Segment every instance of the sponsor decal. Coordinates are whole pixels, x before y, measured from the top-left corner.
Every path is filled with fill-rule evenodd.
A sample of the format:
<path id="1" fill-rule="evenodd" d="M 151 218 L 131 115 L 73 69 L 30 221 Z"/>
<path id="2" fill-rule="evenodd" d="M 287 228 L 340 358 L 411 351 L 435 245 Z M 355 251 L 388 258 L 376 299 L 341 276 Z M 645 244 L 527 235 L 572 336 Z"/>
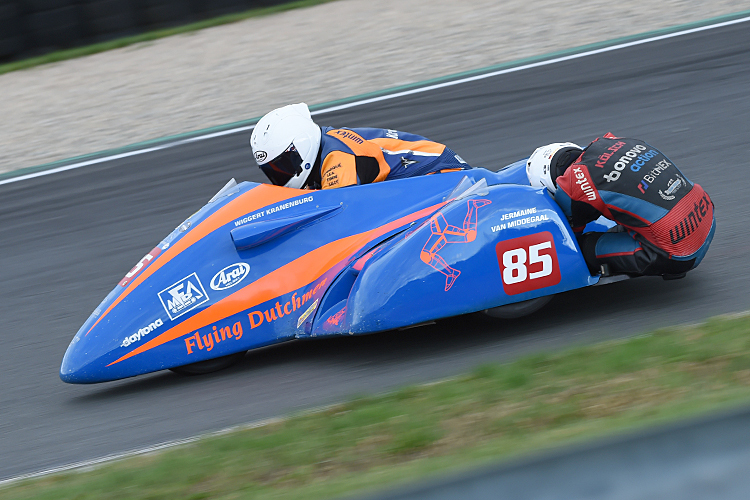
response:
<path id="1" fill-rule="evenodd" d="M 497 225 L 492 226 L 491 229 L 493 233 L 510 228 L 542 222 L 550 220 L 546 214 L 541 214 L 537 215 L 537 207 L 532 207 L 532 208 L 520 210 L 503 214 L 500 221 L 508 221 Z"/>
<path id="2" fill-rule="evenodd" d="M 401 165 L 405 168 L 409 168 L 407 167 L 413 164 L 418 163 L 416 160 L 410 160 L 404 157 L 401 157 Z"/>
<path id="3" fill-rule="evenodd" d="M 157 246 L 144 256 L 125 276 L 119 283 L 119 286 L 125 287 L 144 269 L 152 262 L 154 258 L 160 254 L 163 249 Z"/>
<path id="4" fill-rule="evenodd" d="M 299 328 L 303 323 L 313 312 L 317 307 L 318 303 L 318 299 L 316 299 L 310 307 L 302 314 L 298 320 L 297 324 L 297 328 Z"/>
<path id="5" fill-rule="evenodd" d="M 561 276 L 553 237 L 549 231 L 534 234 L 499 242 L 496 246 L 496 251 L 504 290 L 507 295 L 514 295 L 538 289 L 556 285 L 561 281 Z"/>
<path id="6" fill-rule="evenodd" d="M 231 325 L 223 326 L 212 325 L 206 334 L 201 335 L 199 330 L 184 339 L 188 356 L 194 352 L 205 349 L 210 352 L 216 344 L 229 339 L 240 340 L 243 335 L 242 323 L 238 321 Z"/>
<path id="7" fill-rule="evenodd" d="M 212 279 L 210 283 L 211 289 L 219 291 L 231 288 L 238 284 L 249 274 L 250 266 L 243 262 L 239 262 L 226 267 L 217 273 Z"/>
<path id="8" fill-rule="evenodd" d="M 708 213 L 708 208 L 711 202 L 705 193 L 699 202 L 694 203 L 694 209 L 688 213 L 684 219 L 674 226 L 675 227 L 669 231 L 671 244 L 675 244 L 683 240 L 698 229 L 699 225 L 701 224 Z"/>
<path id="9" fill-rule="evenodd" d="M 158 318 L 157 320 L 144 327 L 139 329 L 136 333 L 125 338 L 122 343 L 120 347 L 127 347 L 141 340 L 141 338 L 147 335 L 158 328 L 163 326 L 163 322 L 161 318 Z"/>
<path id="10" fill-rule="evenodd" d="M 313 196 L 306 196 L 302 198 L 297 198 L 288 202 L 263 210 L 250 214 L 233 222 L 236 227 L 237 227 L 253 221 L 263 217 L 269 215 L 303 204 L 311 202 L 314 200 Z"/>
<path id="11" fill-rule="evenodd" d="M 260 164 L 264 163 L 267 158 L 267 153 L 264 151 L 258 151 L 254 153 L 256 161 Z"/>
<path id="12" fill-rule="evenodd" d="M 596 167 L 603 168 L 605 163 L 612 157 L 612 155 L 624 146 L 626 142 L 618 141 L 608 148 L 607 147 L 608 151 L 600 155 L 595 165 Z"/>
<path id="13" fill-rule="evenodd" d="M 646 151 L 646 147 L 642 145 L 636 145 L 628 151 L 617 160 L 614 165 L 614 169 L 603 177 L 609 182 L 613 182 L 618 180 L 623 170 L 629 165 L 632 172 L 638 172 L 645 164 L 660 153 L 653 149 Z"/>
<path id="14" fill-rule="evenodd" d="M 638 188 L 641 193 L 645 194 L 645 192 L 648 188 L 656 179 L 660 174 L 667 170 L 668 166 L 669 167 L 673 165 L 665 159 L 657 163 L 655 167 L 650 171 L 644 175 L 643 179 L 639 183 Z M 663 194 L 662 196 L 665 200 L 669 200 L 674 199 L 674 195 L 670 198 L 665 198 Z"/>
<path id="15" fill-rule="evenodd" d="M 593 183 L 588 179 L 586 175 L 582 170 L 580 166 L 575 166 L 574 164 L 573 173 L 576 180 L 574 181 L 576 185 L 580 188 L 589 201 L 595 201 L 597 198 L 596 192 L 592 185 Z"/>
<path id="16" fill-rule="evenodd" d="M 670 201 L 676 198 L 675 193 L 683 186 L 687 184 L 684 179 L 678 176 L 676 179 L 671 179 L 668 181 L 668 185 L 667 189 L 663 191 L 661 190 L 658 191 L 659 195 L 665 200 Z"/>
<path id="17" fill-rule="evenodd" d="M 342 167 L 340 162 L 326 169 L 323 181 L 325 185 L 331 186 L 335 186 L 339 184 L 339 180 L 337 170 Z"/>
<path id="18" fill-rule="evenodd" d="M 454 156 L 457 161 L 462 164 L 467 164 L 458 154 L 454 155 Z"/>
<path id="19" fill-rule="evenodd" d="M 343 308 L 328 318 L 327 318 L 326 322 L 328 325 L 335 326 L 339 326 L 340 323 L 344 316 L 346 312 L 346 306 L 343 307 Z"/>
<path id="20" fill-rule="evenodd" d="M 364 144 L 364 139 L 357 134 L 353 132 L 347 130 L 341 129 L 336 130 L 331 132 L 337 135 L 346 139 L 352 140 L 354 142 L 358 144 Z"/>
<path id="21" fill-rule="evenodd" d="M 657 163 L 655 167 L 652 170 L 645 174 L 643 180 L 650 184 L 654 182 L 656 178 L 663 172 L 667 170 L 668 166 L 669 167 L 673 165 L 665 159 Z"/>
<path id="22" fill-rule="evenodd" d="M 250 321 L 250 328 L 253 329 L 265 323 L 270 323 L 293 313 L 298 310 L 321 291 L 327 282 L 327 278 L 324 279 L 314 287 L 304 294 L 298 296 L 297 291 L 292 295 L 289 301 L 282 304 L 279 300 L 272 308 L 265 310 L 254 310 L 247 314 Z M 298 322 L 298 328 L 306 318 L 305 314 L 309 315 L 317 305 L 317 298 L 315 302 L 303 315 Z"/>
<path id="23" fill-rule="evenodd" d="M 169 287 L 159 292 L 158 296 L 170 319 L 174 320 L 179 317 L 196 308 L 210 299 L 196 273 L 192 273 Z"/>
<path id="24" fill-rule="evenodd" d="M 385 133 L 386 137 L 389 138 L 394 139 L 398 139 L 398 132 L 396 131 L 397 130 L 387 129 Z"/>

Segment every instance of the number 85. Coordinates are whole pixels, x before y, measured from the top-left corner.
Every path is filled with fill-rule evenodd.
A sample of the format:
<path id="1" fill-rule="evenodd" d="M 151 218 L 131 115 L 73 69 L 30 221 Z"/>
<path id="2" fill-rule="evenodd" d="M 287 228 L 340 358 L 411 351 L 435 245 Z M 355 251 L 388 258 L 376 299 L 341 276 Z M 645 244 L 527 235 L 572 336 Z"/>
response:
<path id="1" fill-rule="evenodd" d="M 533 265 L 539 263 L 543 264 L 541 270 L 529 273 L 527 267 L 527 253 L 526 248 L 518 248 L 505 251 L 502 256 L 503 266 L 503 279 L 504 283 L 509 285 L 525 281 L 527 278 L 531 280 L 541 278 L 550 275 L 553 270 L 553 264 L 552 257 L 546 253 L 539 254 L 542 250 L 551 249 L 552 245 L 550 241 L 546 241 L 538 244 L 530 245 L 528 249 L 528 265 Z"/>

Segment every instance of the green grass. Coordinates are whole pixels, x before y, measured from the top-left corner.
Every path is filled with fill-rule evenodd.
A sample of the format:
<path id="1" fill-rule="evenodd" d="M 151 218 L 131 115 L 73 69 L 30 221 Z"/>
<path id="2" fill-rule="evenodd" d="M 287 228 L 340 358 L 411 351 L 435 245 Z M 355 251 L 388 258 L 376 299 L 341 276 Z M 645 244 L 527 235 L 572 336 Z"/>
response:
<path id="1" fill-rule="evenodd" d="M 252 9 L 244 12 L 226 15 L 176 27 L 159 30 L 80 47 L 54 52 L 40 56 L 3 64 L 0 64 L 0 74 L 80 57 L 137 44 L 175 35 L 188 33 L 203 29 L 244 20 L 249 18 L 263 16 L 294 9 L 302 8 L 331 2 L 336 0 L 298 0 L 291 2 L 269 7 Z"/>
<path id="2" fill-rule="evenodd" d="M 124 460 L 90 471 L 61 474 L 13 484 L 0 490 L 0 498 L 91 499 L 115 496 L 125 499 L 218 498 L 277 499 L 323 499 L 370 490 L 555 447 L 750 402 L 750 316 L 730 318 L 716 318 L 700 325 L 666 329 L 631 339 L 530 356 L 508 364 L 486 364 L 458 378 L 424 386 L 408 387 L 384 395 L 361 397 L 316 413 L 299 415 L 262 427 L 210 438 L 166 452 Z"/>

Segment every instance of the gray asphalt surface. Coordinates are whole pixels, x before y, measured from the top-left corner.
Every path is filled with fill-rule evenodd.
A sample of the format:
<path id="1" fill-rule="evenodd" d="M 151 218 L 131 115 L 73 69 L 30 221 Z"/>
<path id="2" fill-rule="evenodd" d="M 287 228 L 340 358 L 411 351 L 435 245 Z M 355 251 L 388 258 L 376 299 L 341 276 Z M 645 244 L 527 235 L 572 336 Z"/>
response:
<path id="1" fill-rule="evenodd" d="M 59 364 L 68 343 L 83 321 L 133 264 L 233 176 L 240 180 L 261 180 L 247 144 L 249 133 L 226 136 L 0 187 L 0 312 L 3 347 L 0 351 L 0 478 L 119 452 L 339 400 L 346 397 L 449 376 L 487 361 L 508 360 L 525 353 L 635 334 L 661 326 L 701 320 L 713 315 L 750 309 L 747 280 L 750 275 L 750 238 L 743 228 L 750 212 L 746 185 L 750 74 L 750 25 L 745 23 L 319 116 L 318 123 L 339 126 L 380 126 L 416 132 L 448 144 L 474 166 L 496 168 L 525 156 L 542 143 L 571 140 L 584 144 L 606 131 L 643 138 L 666 153 L 693 180 L 704 186 L 716 203 L 718 227 L 714 242 L 702 266 L 680 282 L 646 278 L 567 293 L 555 298 L 540 316 L 505 322 L 474 315 L 445 320 L 433 326 L 355 338 L 296 342 L 252 352 L 238 366 L 209 376 L 185 378 L 166 372 L 96 386 L 68 386 L 58 379 Z"/>

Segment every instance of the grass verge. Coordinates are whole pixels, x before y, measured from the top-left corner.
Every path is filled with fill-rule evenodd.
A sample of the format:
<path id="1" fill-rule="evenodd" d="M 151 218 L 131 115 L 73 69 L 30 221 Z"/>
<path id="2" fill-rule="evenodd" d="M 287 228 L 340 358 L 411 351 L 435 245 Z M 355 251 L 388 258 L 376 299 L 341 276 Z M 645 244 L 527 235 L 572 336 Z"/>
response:
<path id="1" fill-rule="evenodd" d="M 663 329 L 635 338 L 526 357 L 509 364 L 486 365 L 460 377 L 430 385 L 405 388 L 389 394 L 359 398 L 317 413 L 301 415 L 264 427 L 206 439 L 168 452 L 124 460 L 91 471 L 61 474 L 13 484 L 0 490 L 0 498 L 15 499 L 105 498 L 113 495 L 125 499 L 163 499 L 180 498 L 325 499 L 494 461 L 595 437 L 668 421 L 750 401 L 750 316 L 714 318 L 703 324 Z"/>
<path id="2" fill-rule="evenodd" d="M 85 56 L 97 53 L 141 43 L 179 34 L 183 34 L 203 29 L 244 20 L 249 18 L 264 16 L 284 11 L 312 6 L 331 2 L 336 0 L 299 0 L 274 6 L 253 9 L 243 12 L 216 17 L 193 23 L 166 29 L 152 31 L 145 33 L 75 48 L 52 52 L 44 55 L 4 64 L 0 64 L 0 74 L 33 67 L 41 65 Z"/>

